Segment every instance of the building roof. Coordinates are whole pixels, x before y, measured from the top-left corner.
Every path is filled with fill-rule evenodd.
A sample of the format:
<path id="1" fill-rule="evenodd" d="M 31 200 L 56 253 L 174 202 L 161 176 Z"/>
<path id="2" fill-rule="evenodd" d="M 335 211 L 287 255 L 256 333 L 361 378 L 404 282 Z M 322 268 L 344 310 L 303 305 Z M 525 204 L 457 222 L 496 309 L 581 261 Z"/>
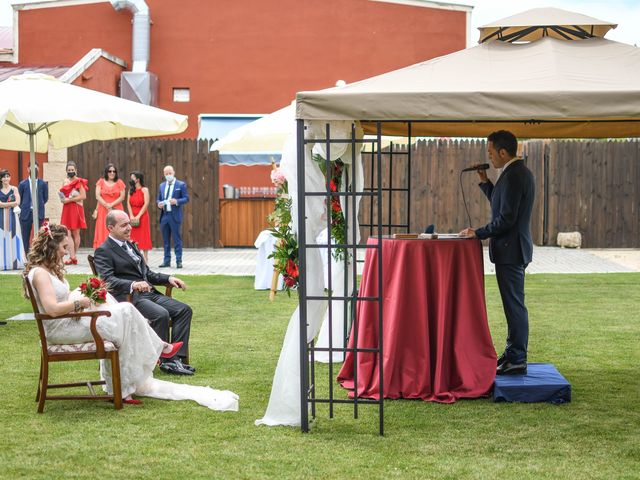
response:
<path id="1" fill-rule="evenodd" d="M 49 75 L 58 78 L 69 70 L 68 66 L 14 66 L 16 65 L 4 66 L 0 66 L 0 82 L 14 75 L 19 75 L 26 72 L 40 73 Z"/>

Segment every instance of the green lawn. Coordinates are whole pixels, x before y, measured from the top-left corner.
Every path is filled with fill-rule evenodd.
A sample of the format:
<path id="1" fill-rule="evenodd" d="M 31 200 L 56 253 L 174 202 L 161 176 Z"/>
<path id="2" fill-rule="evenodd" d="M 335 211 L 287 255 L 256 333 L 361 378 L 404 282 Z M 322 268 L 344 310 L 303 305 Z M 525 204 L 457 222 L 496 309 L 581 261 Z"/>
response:
<path id="1" fill-rule="evenodd" d="M 176 296 L 194 306 L 191 352 L 198 373 L 188 382 L 236 391 L 240 396 L 240 412 L 213 412 L 192 402 L 169 402 L 145 398 L 142 407 L 128 406 L 118 413 L 108 403 L 80 402 L 48 402 L 42 415 L 36 413 L 35 395 L 40 355 L 35 322 L 16 321 L 0 327 L 0 412 L 2 435 L 0 450 L 0 477 L 5 478 L 358 478 L 539 479 L 640 478 L 640 274 L 605 274 L 597 275 L 536 275 L 527 277 L 527 300 L 531 317 L 530 361 L 553 362 L 573 385 L 573 402 L 567 405 L 527 404 L 493 404 L 489 399 L 465 400 L 449 406 L 410 400 L 385 402 L 386 437 L 377 436 L 377 407 L 361 406 L 359 420 L 353 420 L 351 409 L 342 405 L 332 420 L 323 406 L 309 435 L 290 427 L 255 427 L 253 423 L 266 409 L 272 377 L 288 320 L 297 299 L 280 296 L 271 304 L 265 292 L 255 292 L 252 277 L 190 277 L 188 291 Z M 19 294 L 19 276 L 0 275 L 2 318 L 29 310 L 29 304 Z M 489 319 L 496 345 L 501 350 L 506 330 L 494 277 L 486 277 Z M 69 379 L 71 371 L 87 378 L 97 375 L 96 363 L 53 365 L 53 379 Z M 160 373 L 159 378 L 183 381 Z M 72 286 L 80 281 L 78 276 L 71 278 Z"/>

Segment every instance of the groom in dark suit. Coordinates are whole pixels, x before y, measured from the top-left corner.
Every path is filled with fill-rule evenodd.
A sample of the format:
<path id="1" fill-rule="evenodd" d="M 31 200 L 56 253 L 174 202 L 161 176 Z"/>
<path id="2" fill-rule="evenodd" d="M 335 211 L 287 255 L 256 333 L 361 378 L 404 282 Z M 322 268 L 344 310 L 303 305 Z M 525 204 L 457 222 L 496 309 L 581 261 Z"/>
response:
<path id="1" fill-rule="evenodd" d="M 18 186 L 18 190 L 20 197 L 20 212 L 19 216 L 20 220 L 23 242 L 25 253 L 29 253 L 31 231 L 33 223 L 32 183 L 30 177 L 31 170 L 29 167 L 29 177 L 21 181 Z M 39 227 L 41 227 L 46 216 L 45 211 L 45 205 L 48 200 L 48 183 L 37 177 L 38 173 L 38 166 L 36 163 L 36 183 L 38 206 Z"/>
<path id="2" fill-rule="evenodd" d="M 191 307 L 170 297 L 164 295 L 155 289 L 153 285 L 171 285 L 177 288 L 186 289 L 185 283 L 176 277 L 154 272 L 149 269 L 136 245 L 130 242 L 131 224 L 127 214 L 119 210 L 111 210 L 106 216 L 106 224 L 109 234 L 105 242 L 95 250 L 95 265 L 99 276 L 107 282 L 110 293 L 119 301 L 125 301 L 131 293 L 134 306 L 150 321 L 151 326 L 162 340 L 169 343 L 184 342 L 176 356 L 169 359 L 161 359 L 160 367 L 163 372 L 184 375 L 192 375 L 196 370 L 182 361 L 187 356 L 192 314 Z M 169 321 L 173 321 L 171 332 L 171 339 L 169 339 Z"/>
<path id="3" fill-rule="evenodd" d="M 495 185 L 488 178 L 485 170 L 478 171 L 481 180 L 480 187 L 491 203 L 492 216 L 489 224 L 476 229 L 468 228 L 460 232 L 462 236 L 475 237 L 482 239 L 489 238 L 489 252 L 491 261 L 495 264 L 496 278 L 498 283 L 508 327 L 505 351 L 498 359 L 497 374 L 504 375 L 525 374 L 527 370 L 527 354 L 529 327 L 524 288 L 525 276 L 525 269 L 532 259 L 533 244 L 530 228 L 530 224 L 535 192 L 535 184 L 533 175 L 521 158 L 517 158 L 517 139 L 510 131 L 501 130 L 488 135 L 488 155 L 494 167 L 502 170 Z"/>

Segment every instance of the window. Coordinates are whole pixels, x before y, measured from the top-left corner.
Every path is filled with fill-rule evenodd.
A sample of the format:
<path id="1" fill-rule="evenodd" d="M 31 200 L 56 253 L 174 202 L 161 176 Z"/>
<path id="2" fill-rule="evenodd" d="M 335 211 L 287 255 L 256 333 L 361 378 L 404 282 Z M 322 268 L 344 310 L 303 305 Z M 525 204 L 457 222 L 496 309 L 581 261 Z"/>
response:
<path id="1" fill-rule="evenodd" d="M 173 88 L 173 101 L 176 102 L 189 102 L 190 100 L 190 89 L 188 88 Z"/>

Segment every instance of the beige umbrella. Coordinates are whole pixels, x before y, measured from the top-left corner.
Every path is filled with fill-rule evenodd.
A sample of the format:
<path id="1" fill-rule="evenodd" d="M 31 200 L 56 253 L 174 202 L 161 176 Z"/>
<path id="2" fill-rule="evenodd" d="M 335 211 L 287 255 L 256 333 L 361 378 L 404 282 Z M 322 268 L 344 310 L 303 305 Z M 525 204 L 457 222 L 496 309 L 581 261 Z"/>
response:
<path id="1" fill-rule="evenodd" d="M 92 140 L 108 140 L 121 138 L 157 136 L 180 133 L 187 128 L 188 117 L 62 82 L 48 75 L 28 73 L 11 77 L 0 83 L 0 149 L 29 151 L 33 190 L 32 198 L 37 198 L 35 190 L 35 152 L 47 152 L 50 145 L 55 148 L 64 148 Z M 33 202 L 34 225 L 39 225 L 37 202 Z"/>
<path id="2" fill-rule="evenodd" d="M 536 8 L 499 20 L 495 21 L 483 26 L 479 27 L 480 33 L 479 43 L 497 40 L 510 42 L 533 41 L 547 36 L 567 40 L 581 39 L 593 37 L 604 37 L 609 30 L 617 27 L 617 24 L 596 19 L 585 15 L 556 8 Z"/>

